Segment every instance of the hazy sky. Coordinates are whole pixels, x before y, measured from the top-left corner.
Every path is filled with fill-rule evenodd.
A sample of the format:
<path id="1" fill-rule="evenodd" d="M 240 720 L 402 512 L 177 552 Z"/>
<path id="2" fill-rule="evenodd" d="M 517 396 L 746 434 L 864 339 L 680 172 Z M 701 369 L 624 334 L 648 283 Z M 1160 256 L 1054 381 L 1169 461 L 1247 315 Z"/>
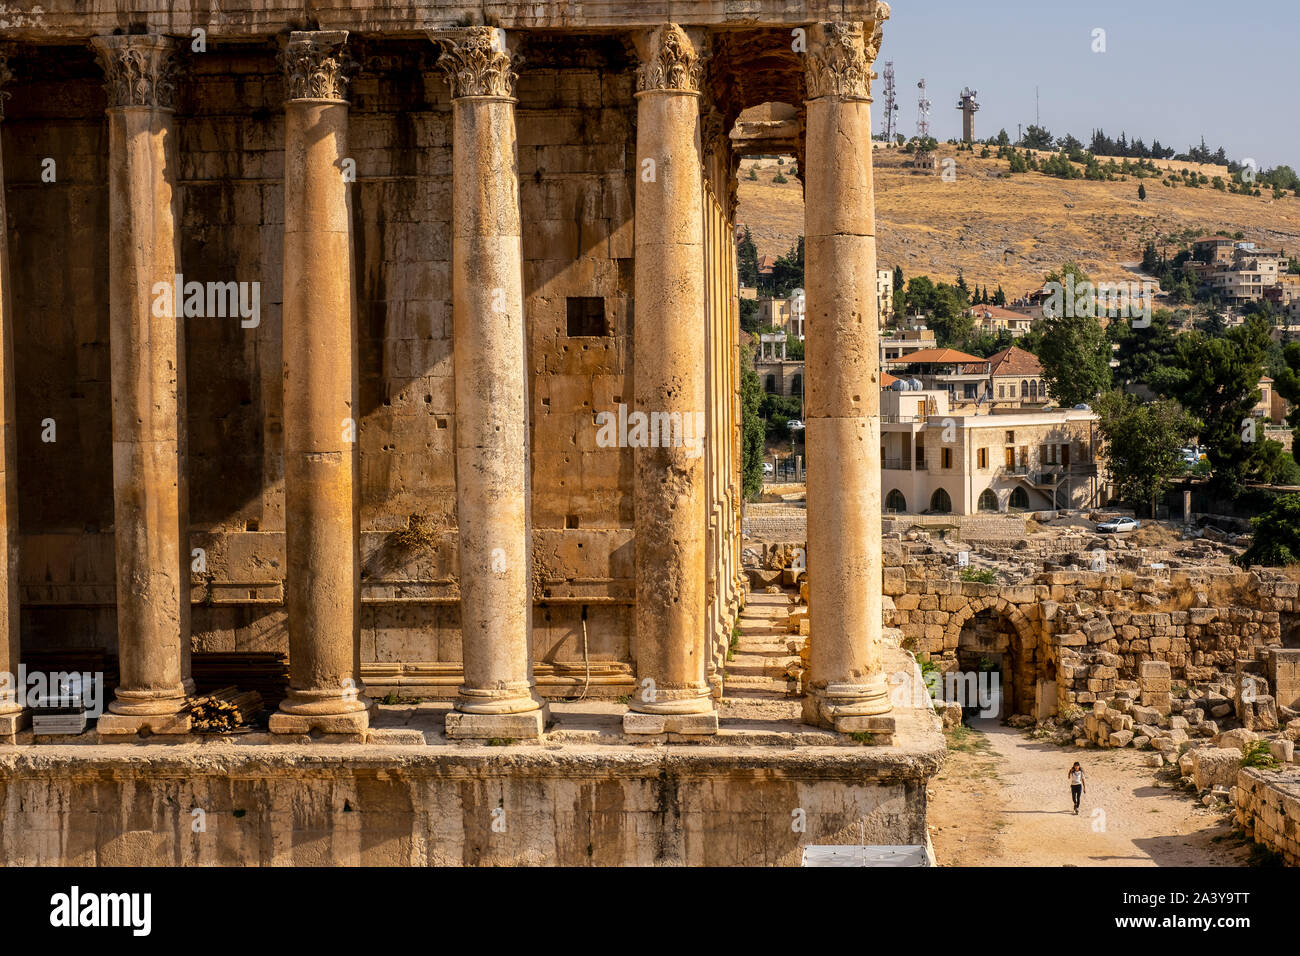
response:
<path id="1" fill-rule="evenodd" d="M 918 80 L 925 77 L 931 102 L 931 134 L 943 141 L 961 135 L 957 98 L 965 85 L 979 92 L 974 135 L 982 140 L 1004 127 L 1014 140 L 1018 125 L 1035 122 L 1035 85 L 1039 88 L 1041 122 L 1057 137 L 1069 132 L 1087 143 L 1092 128 L 1101 127 L 1114 139 L 1123 131 L 1150 144 L 1153 138 L 1181 153 L 1204 137 L 1211 150 L 1221 145 L 1235 161 L 1253 157 L 1262 169 L 1285 163 L 1300 170 L 1300 5 L 1294 0 L 1243 0 L 1237 4 L 1199 0 L 894 0 L 875 71 L 882 74 L 886 60 L 894 60 L 899 100 L 896 129 L 909 137 L 916 132 Z M 883 79 L 874 84 L 874 129 L 881 130 Z M 1094 28 L 1105 29 L 1106 53 L 1092 52 Z"/>

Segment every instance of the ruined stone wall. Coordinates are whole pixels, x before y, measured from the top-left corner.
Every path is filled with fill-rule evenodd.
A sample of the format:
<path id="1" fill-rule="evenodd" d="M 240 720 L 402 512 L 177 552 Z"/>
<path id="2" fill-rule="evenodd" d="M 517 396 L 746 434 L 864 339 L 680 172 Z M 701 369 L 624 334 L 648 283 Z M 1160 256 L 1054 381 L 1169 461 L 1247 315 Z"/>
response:
<path id="1" fill-rule="evenodd" d="M 1283 774 L 1246 768 L 1239 771 L 1236 779 L 1235 800 L 1237 820 L 1254 840 L 1281 854 L 1287 864 L 1300 867 L 1300 771 Z"/>
<path id="2" fill-rule="evenodd" d="M 592 673 L 595 692 L 624 693 L 629 685 L 634 600 L 632 448 L 597 447 L 594 414 L 632 403 L 634 61 L 618 36 L 534 36 L 518 84 L 518 153 L 528 345 L 534 544 L 535 652 L 542 691 L 570 691 Z M 372 687 L 454 693 L 460 660 L 455 487 L 451 287 L 451 140 L 449 92 L 429 41 L 356 38 L 351 51 L 360 66 L 350 85 L 349 149 L 356 164 L 353 211 L 358 319 L 363 672 Z M 86 49 L 20 46 L 3 131 L 14 294 L 24 648 L 116 646 L 107 284 L 107 149 L 102 72 Z M 187 318 L 185 325 L 191 544 L 206 556 L 193 581 L 195 650 L 287 650 L 283 603 L 284 547 L 281 321 L 284 82 L 273 41 L 218 45 L 188 60 L 177 97 L 182 267 L 186 280 L 259 282 L 260 316 L 252 328 L 233 318 Z M 729 293 L 735 253 L 723 231 L 733 213 L 723 171 L 730 158 L 716 162 L 714 338 L 711 357 L 718 407 L 734 406 L 735 342 L 720 333 L 735 311 Z M 734 541 L 733 455 L 718 452 L 711 574 L 718 580 L 714 631 L 728 630 L 736 602 Z M 604 315 L 600 329 L 571 327 L 572 298 Z M 57 181 L 41 182 L 43 158 L 56 159 Z M 57 441 L 41 441 L 45 419 L 55 422 Z M 732 414 L 710 422 L 724 435 Z"/>

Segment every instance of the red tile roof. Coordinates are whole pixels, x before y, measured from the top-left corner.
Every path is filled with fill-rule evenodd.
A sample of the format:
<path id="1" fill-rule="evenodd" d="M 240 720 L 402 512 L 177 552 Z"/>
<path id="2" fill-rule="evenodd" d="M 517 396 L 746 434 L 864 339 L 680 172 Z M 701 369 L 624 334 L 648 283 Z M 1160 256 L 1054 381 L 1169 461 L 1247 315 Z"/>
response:
<path id="1" fill-rule="evenodd" d="M 919 350 L 894 359 L 888 359 L 887 363 L 892 366 L 898 365 L 927 364 L 953 365 L 971 362 L 984 363 L 984 359 L 951 348 L 933 348 Z"/>
<path id="2" fill-rule="evenodd" d="M 964 367 L 963 374 L 979 374 L 986 363 L 990 367 L 990 375 L 1041 376 L 1043 372 L 1041 364 L 1035 355 L 1017 347 L 1012 346 L 981 361 L 979 365 Z"/>

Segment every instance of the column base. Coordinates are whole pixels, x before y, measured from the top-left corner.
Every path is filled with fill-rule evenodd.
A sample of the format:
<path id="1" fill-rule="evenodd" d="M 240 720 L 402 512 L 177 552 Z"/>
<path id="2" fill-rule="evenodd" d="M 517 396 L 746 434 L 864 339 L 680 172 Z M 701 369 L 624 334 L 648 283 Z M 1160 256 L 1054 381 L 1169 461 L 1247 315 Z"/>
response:
<path id="1" fill-rule="evenodd" d="M 31 721 L 30 713 L 26 709 L 0 714 L 0 743 L 14 743 L 17 734 L 28 727 Z"/>
<path id="2" fill-rule="evenodd" d="M 190 734 L 192 727 L 192 719 L 188 712 L 165 714 L 122 714 L 109 712 L 99 716 L 96 723 L 96 730 L 101 737 L 132 737 L 145 730 L 152 735 L 179 735 Z"/>
<path id="3" fill-rule="evenodd" d="M 887 695 L 846 701 L 837 696 L 830 696 L 809 688 L 804 699 L 802 717 L 804 723 L 833 730 L 845 734 L 866 733 L 878 737 L 887 737 L 882 743 L 891 742 L 895 731 L 895 718 L 890 712 L 892 705 Z"/>
<path id="4" fill-rule="evenodd" d="M 369 727 L 370 707 L 364 709 L 341 714 L 301 714 L 278 711 L 270 716 L 268 723 L 269 732 L 273 735 L 285 735 L 300 736 L 316 732 L 324 734 L 357 735 L 363 734 Z"/>
<path id="5" fill-rule="evenodd" d="M 454 740 L 495 739 L 541 739 L 550 720 L 549 706 L 544 702 L 536 709 L 520 713 L 492 714 L 462 712 L 453 710 L 446 715 L 444 729 L 446 736 Z"/>
<path id="6" fill-rule="evenodd" d="M 703 713 L 675 714 L 663 714 L 628 711 L 623 716 L 623 733 L 627 735 L 659 735 L 667 733 L 673 733 L 685 735 L 706 735 L 717 734 L 719 727 L 717 711 L 711 710 Z"/>

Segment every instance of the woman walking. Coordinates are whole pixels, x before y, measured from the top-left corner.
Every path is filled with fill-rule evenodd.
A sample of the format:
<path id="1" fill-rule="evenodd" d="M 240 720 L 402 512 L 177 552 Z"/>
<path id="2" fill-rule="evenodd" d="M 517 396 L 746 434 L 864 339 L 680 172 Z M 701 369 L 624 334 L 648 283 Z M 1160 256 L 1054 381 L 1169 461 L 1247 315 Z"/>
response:
<path id="1" fill-rule="evenodd" d="M 1085 776 L 1080 764 L 1077 760 L 1068 772 L 1075 815 L 1078 815 L 1082 793 L 1086 792 L 1086 785 Z"/>

